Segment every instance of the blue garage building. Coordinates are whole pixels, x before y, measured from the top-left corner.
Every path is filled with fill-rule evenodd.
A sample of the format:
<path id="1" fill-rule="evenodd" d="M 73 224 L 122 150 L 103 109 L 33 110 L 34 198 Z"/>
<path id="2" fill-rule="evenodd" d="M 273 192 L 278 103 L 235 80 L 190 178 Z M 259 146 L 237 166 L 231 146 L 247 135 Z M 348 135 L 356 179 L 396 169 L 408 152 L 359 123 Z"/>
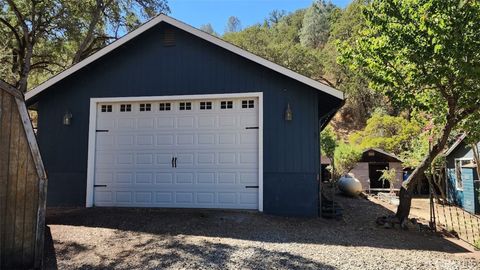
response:
<path id="1" fill-rule="evenodd" d="M 48 206 L 111 206 L 251 209 L 273 214 L 288 215 L 317 216 L 319 207 L 320 159 L 319 147 L 320 132 L 343 103 L 343 93 L 321 83 L 296 73 L 165 15 L 160 15 L 79 63 L 62 72 L 26 94 L 27 104 L 38 111 L 38 141 L 49 178 Z"/>

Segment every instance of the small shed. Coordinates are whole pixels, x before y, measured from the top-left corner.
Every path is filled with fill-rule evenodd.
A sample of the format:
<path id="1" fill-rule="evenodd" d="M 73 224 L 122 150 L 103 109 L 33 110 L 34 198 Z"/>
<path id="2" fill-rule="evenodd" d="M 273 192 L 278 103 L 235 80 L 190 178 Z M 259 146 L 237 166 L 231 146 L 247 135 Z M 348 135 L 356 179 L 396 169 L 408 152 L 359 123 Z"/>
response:
<path id="1" fill-rule="evenodd" d="M 42 265 L 45 221 L 45 210 L 47 179 L 33 130 L 24 101 L 23 95 L 10 85 L 0 82 L 0 269 L 40 269 Z"/>
<path id="2" fill-rule="evenodd" d="M 445 154 L 446 159 L 447 199 L 452 203 L 458 205 L 470 213 L 479 214 L 480 212 L 480 181 L 477 173 L 476 166 L 473 155 L 473 151 L 471 146 L 465 142 L 465 135 L 461 135 L 458 139 L 447 151 Z M 480 142 L 478 142 L 479 148 L 480 146 Z"/>
<path id="3" fill-rule="evenodd" d="M 381 149 L 375 148 L 369 148 L 363 151 L 361 158 L 357 165 L 349 172 L 362 183 L 363 190 L 376 192 L 377 191 L 390 191 L 390 185 L 388 182 L 380 180 L 382 174 L 381 170 L 390 169 L 394 168 L 396 170 L 397 180 L 393 188 L 395 189 L 399 189 L 401 185 L 403 177 L 402 161 L 396 156 Z"/>

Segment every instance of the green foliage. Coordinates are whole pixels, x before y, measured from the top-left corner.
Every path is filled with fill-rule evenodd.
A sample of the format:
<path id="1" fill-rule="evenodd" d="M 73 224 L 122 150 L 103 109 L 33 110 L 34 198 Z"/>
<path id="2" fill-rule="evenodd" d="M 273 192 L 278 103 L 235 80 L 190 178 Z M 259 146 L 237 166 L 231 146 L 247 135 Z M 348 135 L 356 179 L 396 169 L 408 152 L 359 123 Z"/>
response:
<path id="1" fill-rule="evenodd" d="M 329 37 L 331 29 L 332 20 L 339 11 L 337 7 L 330 2 L 326 2 L 323 0 L 317 0 L 306 12 L 304 16 L 303 23 L 300 35 L 301 44 L 306 47 L 316 48 L 323 47 L 326 43 Z"/>
<path id="2" fill-rule="evenodd" d="M 332 160 L 334 156 L 335 150 L 338 145 L 336 135 L 332 127 L 331 126 L 327 126 L 322 132 L 320 138 L 320 140 L 321 152 L 325 154 L 325 156 L 326 156 Z"/>
<path id="3" fill-rule="evenodd" d="M 362 152 L 360 148 L 351 144 L 347 144 L 342 142 L 343 143 L 339 143 L 334 152 L 335 174 L 338 177 L 346 174 L 353 169 L 360 158 L 361 158 Z"/>
<path id="4" fill-rule="evenodd" d="M 380 148 L 386 151 L 399 155 L 406 151 L 413 149 L 413 144 L 422 132 L 421 123 L 416 120 L 409 121 L 401 116 L 392 116 L 379 112 L 375 112 L 369 120 L 367 120 L 367 124 L 364 130 L 352 133 L 349 137 L 350 143 L 360 146 L 362 149 L 371 148 Z"/>
<path id="5" fill-rule="evenodd" d="M 351 4 L 347 6 L 331 26 L 330 37 L 322 51 L 324 55 L 325 76 L 336 85 L 337 88 L 345 93 L 347 97 L 346 103 L 342 109 L 343 119 L 347 121 L 350 120 L 349 124 L 357 127 L 363 126 L 375 107 L 382 106 L 389 106 L 383 100 L 382 96 L 371 89 L 368 85 L 368 79 L 363 76 L 361 72 L 354 71 L 350 70 L 347 66 L 338 62 L 339 54 L 339 46 L 354 45 L 360 34 L 366 26 L 366 20 L 362 13 L 363 9 L 366 5 L 367 0 L 354 0 Z"/>
<path id="6" fill-rule="evenodd" d="M 429 138 L 424 134 L 420 134 L 417 138 L 413 138 L 411 142 L 409 147 L 404 151 L 398 155 L 402 159 L 404 167 L 409 167 L 413 168 L 417 166 L 424 158 L 428 154 L 429 150 Z"/>
<path id="7" fill-rule="evenodd" d="M 395 185 L 398 181 L 397 177 L 397 173 L 395 168 L 390 168 L 392 169 L 388 169 L 380 170 L 382 174 L 379 179 L 384 183 L 386 181 L 389 183 L 390 187 L 390 192 L 393 193 L 393 189 Z"/>
<path id="8" fill-rule="evenodd" d="M 454 125 L 480 109 L 480 53 L 480 19 L 480 1 L 408 0 L 403 1 L 389 0 L 374 0 L 364 11 L 367 21 L 367 26 L 363 31 L 357 43 L 342 50 L 342 59 L 344 63 L 350 63 L 351 68 L 365 74 L 371 81 L 370 86 L 387 96 L 392 103 L 401 108 L 426 112 L 434 117 L 435 124 L 445 124 L 448 120 Z"/>
<path id="9" fill-rule="evenodd" d="M 373 0 L 364 10 L 367 26 L 362 32 L 356 43 L 341 48 L 341 62 L 349 64 L 352 70 L 363 73 L 370 81 L 370 87 L 386 96 L 395 107 L 414 114 L 425 114 L 432 118 L 433 131 L 431 147 L 416 169 L 402 185 L 406 190 L 402 190 L 400 203 L 396 217 L 402 220 L 408 217 L 411 196 L 405 196 L 408 192 L 412 192 L 414 187 L 428 169 L 433 161 L 445 148 L 451 133 L 467 120 L 479 115 L 480 105 L 480 1 L 456 0 L 451 1 L 437 0 Z M 471 129 L 472 125 L 464 125 L 465 129 Z"/>
<path id="10" fill-rule="evenodd" d="M 258 24 L 247 28 L 238 32 L 229 32 L 224 35 L 223 39 L 251 52 L 309 77 L 316 79 L 321 79 L 323 74 L 322 58 L 320 51 L 311 49 L 303 46 L 299 43 L 299 33 L 302 26 L 304 11 L 300 10 L 294 13 L 274 19 L 268 23 L 262 25 Z"/>
<path id="11" fill-rule="evenodd" d="M 201 30 L 209 34 L 217 36 L 218 35 L 215 31 L 213 27 L 210 23 L 206 24 L 200 26 L 200 30 Z"/>
<path id="12" fill-rule="evenodd" d="M 115 1 L 103 0 L 88 0 L 84 1 L 64 0 L 54 0 L 34 1 L 19 0 L 15 1 L 0 1 L 0 74 L 1 79 L 17 86 L 19 90 L 27 91 L 27 79 L 31 87 L 34 86 L 69 66 L 85 58 L 137 27 L 143 22 L 161 12 L 169 13 L 169 9 L 166 0 L 119 0 Z"/>

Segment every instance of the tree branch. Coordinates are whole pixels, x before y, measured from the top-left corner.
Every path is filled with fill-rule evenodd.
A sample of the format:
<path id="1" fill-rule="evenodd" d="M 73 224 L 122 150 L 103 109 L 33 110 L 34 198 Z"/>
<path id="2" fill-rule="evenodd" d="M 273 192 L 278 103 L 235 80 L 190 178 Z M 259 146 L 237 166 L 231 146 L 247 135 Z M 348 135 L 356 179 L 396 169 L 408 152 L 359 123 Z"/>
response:
<path id="1" fill-rule="evenodd" d="M 11 31 L 14 35 L 18 43 L 21 44 L 21 39 L 17 31 L 9 22 L 4 19 L 0 17 L 0 22 L 7 26 Z"/>
<path id="2" fill-rule="evenodd" d="M 15 14 L 23 30 L 24 34 L 24 38 L 27 39 L 29 34 L 28 26 L 26 24 L 23 16 L 14 2 L 15 1 L 9 0 L 7 0 L 7 1 L 11 7 Z"/>

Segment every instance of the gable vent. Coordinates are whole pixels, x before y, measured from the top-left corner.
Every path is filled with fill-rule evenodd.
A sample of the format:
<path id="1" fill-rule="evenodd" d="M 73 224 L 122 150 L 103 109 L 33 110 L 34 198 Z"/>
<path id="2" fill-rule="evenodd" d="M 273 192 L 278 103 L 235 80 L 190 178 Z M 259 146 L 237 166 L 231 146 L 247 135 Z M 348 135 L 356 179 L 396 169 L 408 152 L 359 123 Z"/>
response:
<path id="1" fill-rule="evenodd" d="M 163 46 L 167 47 L 174 46 L 175 46 L 175 40 L 176 42 L 175 35 L 175 31 L 172 29 L 165 29 L 163 33 L 162 40 Z"/>

